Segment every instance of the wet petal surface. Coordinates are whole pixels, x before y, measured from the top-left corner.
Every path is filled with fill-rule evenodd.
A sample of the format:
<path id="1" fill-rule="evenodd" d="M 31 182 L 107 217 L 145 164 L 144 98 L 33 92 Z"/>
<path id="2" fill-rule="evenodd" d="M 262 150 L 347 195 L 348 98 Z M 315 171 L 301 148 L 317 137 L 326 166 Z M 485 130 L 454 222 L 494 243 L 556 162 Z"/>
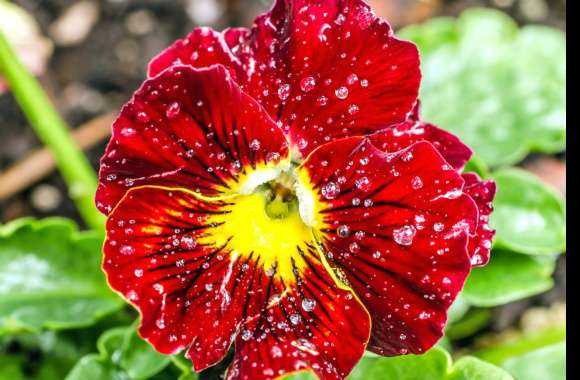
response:
<path id="1" fill-rule="evenodd" d="M 322 2 L 311 0 L 277 0 L 271 11 L 257 18 L 251 33 L 240 30 L 228 31 L 225 38 L 233 56 L 221 61 L 233 61 L 228 66 L 244 90 L 260 102 L 287 133 L 293 146 L 305 156 L 317 146 L 341 137 L 366 134 L 405 120 L 416 101 L 420 84 L 419 55 L 414 44 L 396 39 L 389 24 L 374 15 L 368 5 L 363 0 L 335 0 Z M 205 60 L 186 59 L 191 55 L 191 45 L 197 46 L 195 42 L 187 44 L 180 40 L 152 63 L 152 75 L 175 62 L 181 62 L 203 67 Z M 211 54 L 207 59 L 214 61 Z"/>
<path id="2" fill-rule="evenodd" d="M 259 105 L 241 91 L 222 65 L 198 70 L 185 66 L 174 66 L 156 77 L 145 82 L 132 99 L 123 109 L 113 126 L 113 136 L 101 161 L 100 182 L 96 197 L 97 205 L 102 212 L 108 214 L 129 188 L 146 185 L 175 186 L 185 188 L 207 196 L 218 196 L 239 191 L 249 191 L 256 181 L 256 177 L 266 178 L 274 176 L 278 169 L 289 163 L 289 150 L 285 137 Z"/>
<path id="3" fill-rule="evenodd" d="M 492 203 L 496 193 L 496 185 L 494 181 L 490 180 L 482 180 L 476 173 L 464 173 L 463 177 L 465 181 L 465 193 L 471 196 L 476 203 L 479 211 L 479 218 L 477 228 L 469 241 L 468 250 L 474 266 L 485 266 L 489 262 L 493 239 L 495 235 L 495 231 L 489 226 L 489 217 L 493 211 L 493 207 Z"/>
<path id="4" fill-rule="evenodd" d="M 477 225 L 477 209 L 473 200 L 462 192 L 464 181 L 431 144 L 422 141 L 394 154 L 383 153 L 363 138 L 349 138 L 326 145 L 313 152 L 301 167 L 302 182 L 314 193 L 314 217 L 319 239 L 331 263 L 341 278 L 345 279 L 360 297 L 371 314 L 373 322 L 372 336 L 368 349 L 384 355 L 395 355 L 426 352 L 442 336 L 447 310 L 461 289 L 470 270 L 470 261 L 467 251 L 467 239 Z"/>
<path id="5" fill-rule="evenodd" d="M 412 115 L 404 122 L 376 132 L 369 136 L 370 141 L 377 147 L 382 150 L 389 152 L 394 152 L 406 148 L 419 141 L 426 141 L 431 143 L 455 170 L 461 171 L 472 156 L 472 151 L 455 136 L 431 124 L 421 121 L 419 117 L 419 105 L 417 105 Z"/>
<path id="6" fill-rule="evenodd" d="M 156 187 L 144 187 L 131 190 L 113 211 L 108 218 L 104 268 L 111 286 L 137 307 L 143 317 L 139 333 L 162 353 L 175 353 L 185 348 L 197 371 L 221 361 L 234 340 L 237 347 L 234 361 L 227 374 L 228 379 L 276 378 L 284 373 L 311 368 L 323 379 L 340 379 L 346 376 L 362 355 L 370 332 L 370 319 L 368 313 L 350 290 L 327 271 L 313 242 L 310 229 L 303 225 L 297 214 L 280 223 L 269 219 L 264 210 L 264 199 L 259 195 L 240 196 L 232 200 L 208 202 L 185 190 Z"/>

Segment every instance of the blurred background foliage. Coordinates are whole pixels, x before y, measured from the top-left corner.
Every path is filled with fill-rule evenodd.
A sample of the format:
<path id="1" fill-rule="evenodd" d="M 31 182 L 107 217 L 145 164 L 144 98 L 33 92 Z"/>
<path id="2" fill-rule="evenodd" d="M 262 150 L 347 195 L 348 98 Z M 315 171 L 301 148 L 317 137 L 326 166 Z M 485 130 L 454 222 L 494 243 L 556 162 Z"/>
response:
<path id="1" fill-rule="evenodd" d="M 565 200 L 566 102 L 566 2 L 562 0 L 372 0 L 375 11 L 393 24 L 400 36 L 415 41 L 421 51 L 424 79 L 421 91 L 423 118 L 459 135 L 476 150 L 468 168 L 499 183 L 492 223 L 498 234 L 489 266 L 474 270 L 450 314 L 450 323 L 440 346 L 421 357 L 381 358 L 367 354 L 350 379 L 472 379 L 563 380 L 565 373 L 566 232 Z M 224 372 L 224 364 L 195 375 L 183 356 L 160 356 L 135 335 L 136 313 L 108 288 L 100 270 L 102 231 L 79 231 L 84 225 L 48 152 L 43 149 L 0 75 L 0 223 L 0 304 L 0 380 L 197 379 L 216 379 Z M 96 170 L 115 114 L 143 80 L 148 59 L 198 25 L 210 25 L 220 29 L 230 26 L 250 26 L 254 17 L 271 6 L 269 0 L 88 0 L 76 1 L 54 0 L 0 0 L 0 29 L 8 35 L 28 69 L 39 78 Z M 294 378 L 311 378 L 308 373 Z"/>

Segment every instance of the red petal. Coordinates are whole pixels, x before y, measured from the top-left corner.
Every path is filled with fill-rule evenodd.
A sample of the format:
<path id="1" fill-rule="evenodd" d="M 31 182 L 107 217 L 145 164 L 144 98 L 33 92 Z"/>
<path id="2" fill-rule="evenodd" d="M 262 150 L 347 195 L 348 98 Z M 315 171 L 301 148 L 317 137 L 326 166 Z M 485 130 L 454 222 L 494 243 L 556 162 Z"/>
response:
<path id="1" fill-rule="evenodd" d="M 251 98 L 243 93 L 221 65 L 199 70 L 184 66 L 174 66 L 153 79 L 148 79 L 123 109 L 113 126 L 113 136 L 101 161 L 100 182 L 96 197 L 98 208 L 108 214 L 129 188 L 146 185 L 154 185 L 186 188 L 204 195 L 212 196 L 235 191 L 253 170 L 277 165 L 281 161 L 289 160 L 288 145 L 282 133 L 258 104 Z"/>
<path id="2" fill-rule="evenodd" d="M 149 76 L 153 77 L 156 76 L 168 67 L 184 65 L 191 65 L 196 68 L 206 68 L 216 64 L 221 64 L 231 70 L 231 74 L 236 78 L 236 72 L 235 68 L 241 68 L 240 61 L 232 53 L 230 49 L 240 42 L 240 37 L 247 35 L 248 30 L 240 28 L 230 29 L 223 33 L 217 32 L 210 28 L 206 27 L 195 28 L 186 38 L 177 41 L 171 46 L 154 58 L 149 65 Z"/>
<path id="3" fill-rule="evenodd" d="M 439 128 L 431 124 L 420 121 L 417 107 L 415 113 L 404 122 L 393 127 L 386 128 L 369 136 L 370 140 L 374 145 L 382 150 L 389 152 L 394 152 L 406 148 L 419 141 L 427 141 L 437 148 L 439 152 L 455 170 L 461 171 L 472 156 L 472 150 L 460 141 L 461 140 L 454 135 Z"/>
<path id="4" fill-rule="evenodd" d="M 381 152 L 366 140 L 359 138 L 350 138 L 325 145 L 314 151 L 302 165 L 302 178 L 309 178 L 310 184 L 305 184 L 316 193 L 315 213 L 321 241 L 332 263 L 360 297 L 371 314 L 373 329 L 368 349 L 384 355 L 426 352 L 442 336 L 447 310 L 461 289 L 470 270 L 470 262 L 466 247 L 469 233 L 477 226 L 477 207 L 469 196 L 462 193 L 463 181 L 459 174 L 451 168 L 432 145 L 423 141 L 392 155 Z"/>
<path id="5" fill-rule="evenodd" d="M 496 185 L 494 181 L 490 180 L 482 181 L 480 177 L 474 173 L 464 173 L 463 177 L 465 181 L 465 193 L 471 196 L 478 206 L 479 214 L 479 222 L 474 234 L 469 241 L 468 250 L 471 257 L 473 266 L 484 266 L 489 262 L 492 243 L 495 234 L 495 230 L 491 229 L 489 223 L 489 217 L 493 211 L 493 207 L 492 203 L 496 193 Z"/>
<path id="6" fill-rule="evenodd" d="M 111 286 L 136 306 L 142 315 L 140 334 L 162 353 L 175 353 L 186 347 L 197 371 L 219 362 L 227 352 L 232 341 L 236 341 L 236 355 L 228 375 L 229 379 L 276 378 L 283 373 L 311 367 L 322 379 L 343 379 L 363 354 L 370 332 L 370 320 L 367 312 L 350 290 L 333 278 L 321 263 L 319 253 L 310 241 L 280 251 L 273 265 L 267 264 L 272 258 L 258 248 L 250 252 L 243 249 L 246 240 L 254 242 L 254 237 L 243 234 L 223 238 L 223 231 L 232 231 L 227 225 L 239 221 L 236 209 L 242 200 L 255 196 L 240 197 L 227 201 L 207 202 L 199 199 L 195 194 L 184 190 L 153 187 L 141 187 L 130 191 L 108 217 L 104 268 Z M 240 219 L 249 226 L 259 218 L 263 208 L 251 209 L 253 217 Z M 283 246 L 284 242 L 268 241 L 261 243 Z"/>
<path id="7" fill-rule="evenodd" d="M 403 122 L 415 103 L 418 95 L 420 80 L 419 56 L 415 44 L 397 39 L 388 23 L 374 15 L 368 5 L 363 0 L 332 0 L 323 2 L 311 0 L 277 0 L 271 11 L 257 18 L 251 36 L 243 32 L 229 32 L 227 39 L 232 53 L 240 59 L 228 65 L 243 89 L 258 100 L 289 134 L 292 143 L 305 156 L 317 146 L 340 137 L 366 134 L 396 123 Z M 187 59 L 191 54 L 191 48 L 178 41 L 153 63 L 154 73 L 171 64 L 177 55 L 182 62 L 199 67 L 204 63 Z"/>

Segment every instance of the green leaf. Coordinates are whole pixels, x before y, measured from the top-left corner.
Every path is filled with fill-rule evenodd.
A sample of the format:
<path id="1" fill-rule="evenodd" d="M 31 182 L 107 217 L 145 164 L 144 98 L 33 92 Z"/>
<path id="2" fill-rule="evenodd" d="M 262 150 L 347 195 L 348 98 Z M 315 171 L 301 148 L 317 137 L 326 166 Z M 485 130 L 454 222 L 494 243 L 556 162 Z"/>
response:
<path id="1" fill-rule="evenodd" d="M 90 354 L 80 359 L 80 360 L 67 376 L 65 380 L 126 380 L 126 378 L 122 371 L 118 370 L 112 363 L 102 359 L 98 354 Z"/>
<path id="2" fill-rule="evenodd" d="M 425 119 L 457 134 L 490 166 L 510 165 L 521 161 L 530 151 L 550 153 L 564 151 L 566 144 L 566 56 L 565 35 L 560 31 L 546 27 L 528 26 L 518 30 L 516 24 L 504 13 L 489 9 L 472 8 L 466 11 L 456 20 L 445 18 L 431 20 L 421 25 L 412 26 L 399 31 L 400 36 L 416 42 L 421 52 L 423 77 L 421 93 L 423 115 Z"/>
<path id="3" fill-rule="evenodd" d="M 524 355 L 512 358 L 506 361 L 503 366 L 510 373 L 518 380 L 564 380 L 566 377 L 566 343 L 562 342 L 554 345 L 530 352 Z"/>
<path id="4" fill-rule="evenodd" d="M 119 327 L 108 330 L 100 337 L 97 343 L 99 354 L 91 354 L 84 357 L 77 363 L 65 380 L 82 380 L 86 379 L 95 380 L 122 379 L 138 380 L 151 378 L 163 370 L 171 361 L 171 357 L 156 352 L 151 345 L 139 338 L 135 326 Z M 93 377 L 88 378 L 89 374 Z"/>
<path id="5" fill-rule="evenodd" d="M 465 301 L 474 306 L 489 307 L 501 305 L 542 293 L 552 288 L 553 284 L 552 274 L 555 268 L 555 261 L 553 257 L 531 256 L 514 253 L 508 251 L 492 250 L 490 263 L 486 267 L 475 268 L 469 276 L 462 294 Z"/>
<path id="6" fill-rule="evenodd" d="M 347 380 L 388 380 L 392 379 L 403 380 L 514 380 L 507 372 L 499 368 L 472 357 L 466 357 L 453 364 L 449 353 L 443 349 L 437 347 L 420 356 L 411 355 L 388 358 L 384 357 L 377 358 L 371 357 L 364 357 L 355 368 Z M 287 380 L 306 380 L 315 379 L 314 375 L 308 372 L 304 372 L 283 377 Z"/>
<path id="7" fill-rule="evenodd" d="M 99 318 L 120 308 L 123 304 L 122 300 L 110 290 L 100 269 L 102 237 L 95 233 L 87 232 L 80 233 L 74 223 L 64 219 L 53 218 L 40 221 L 24 219 L 0 227 L 0 333 L 17 330 L 38 331 L 42 328 L 60 329 L 87 326 L 96 322 Z"/>
<path id="8" fill-rule="evenodd" d="M 22 368 L 22 358 L 16 355 L 0 355 L 0 380 L 27 380 L 27 376 L 23 373 Z"/>
<path id="9" fill-rule="evenodd" d="M 162 355 L 155 351 L 152 346 L 138 336 L 134 327 L 126 331 L 121 349 L 121 352 L 119 364 L 121 368 L 125 369 L 128 375 L 132 379 L 146 379 L 159 372 L 171 362 L 171 357 L 166 355 Z"/>
<path id="10" fill-rule="evenodd" d="M 510 375 L 500 368 L 473 357 L 466 357 L 457 361 L 448 377 L 445 378 L 448 380 L 514 380 Z"/>
<path id="11" fill-rule="evenodd" d="M 497 230 L 496 241 L 496 247 L 505 248 L 516 252 L 533 255 L 543 255 L 558 254 L 566 250 L 566 219 L 564 202 L 556 191 L 546 185 L 533 175 L 520 169 L 511 168 L 498 171 L 491 176 L 497 183 L 498 191 L 494 202 L 495 210 L 490 219 L 491 226 Z"/>

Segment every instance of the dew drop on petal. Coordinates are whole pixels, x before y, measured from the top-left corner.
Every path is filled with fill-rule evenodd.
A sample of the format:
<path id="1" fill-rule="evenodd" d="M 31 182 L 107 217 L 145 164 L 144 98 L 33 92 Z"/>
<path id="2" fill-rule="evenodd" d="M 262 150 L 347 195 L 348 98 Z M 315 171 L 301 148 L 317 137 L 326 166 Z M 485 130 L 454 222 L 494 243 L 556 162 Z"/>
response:
<path id="1" fill-rule="evenodd" d="M 254 151 L 258 151 L 260 149 L 261 145 L 260 141 L 257 139 L 252 139 L 249 145 L 250 150 Z"/>
<path id="2" fill-rule="evenodd" d="M 168 119 L 172 119 L 176 118 L 179 114 L 181 110 L 181 105 L 179 102 L 175 101 L 171 103 L 167 106 L 166 112 L 166 116 Z"/>
<path id="3" fill-rule="evenodd" d="M 298 314 L 293 314 L 289 316 L 289 319 L 292 324 L 293 325 L 297 325 L 299 324 L 301 320 L 301 316 Z"/>
<path id="4" fill-rule="evenodd" d="M 123 245 L 120 249 L 120 253 L 123 255 L 131 255 L 135 252 L 135 248 L 129 245 Z"/>
<path id="5" fill-rule="evenodd" d="M 347 84 L 352 85 L 354 85 L 359 79 L 357 75 L 353 73 L 354 74 L 350 74 L 347 78 Z"/>
<path id="6" fill-rule="evenodd" d="M 288 84 L 283 84 L 279 87 L 278 92 L 278 96 L 280 99 L 280 100 L 284 101 L 288 99 L 290 95 L 290 85 Z"/>
<path id="7" fill-rule="evenodd" d="M 352 253 L 358 253 L 360 251 L 360 247 L 357 242 L 352 242 L 349 246 L 349 251 Z"/>
<path id="8" fill-rule="evenodd" d="M 370 189 L 371 185 L 370 180 L 366 177 L 361 177 L 355 181 L 355 184 L 356 188 L 362 191 L 367 191 Z"/>
<path id="9" fill-rule="evenodd" d="M 252 332 L 248 330 L 242 330 L 241 334 L 241 338 L 245 341 L 246 341 L 250 340 L 252 336 Z"/>
<path id="10" fill-rule="evenodd" d="M 329 199 L 327 200 L 335 199 L 338 195 L 340 193 L 340 189 L 338 185 L 333 182 L 329 182 L 323 186 L 321 191 L 324 198 Z"/>
<path id="11" fill-rule="evenodd" d="M 359 107 L 355 104 L 351 104 L 348 109 L 348 113 L 351 115 L 354 115 L 358 113 L 359 111 Z"/>
<path id="12" fill-rule="evenodd" d="M 316 306 L 316 301 L 312 299 L 306 298 L 304 298 L 301 303 L 302 307 L 305 311 L 310 312 L 314 310 Z"/>
<path id="13" fill-rule="evenodd" d="M 146 112 L 142 111 L 139 111 L 136 116 L 136 120 L 140 123 L 146 123 L 150 121 L 150 117 L 149 116 Z"/>
<path id="14" fill-rule="evenodd" d="M 349 236 L 350 234 L 350 228 L 346 225 L 342 225 L 337 228 L 337 235 L 342 238 L 345 238 Z"/>
<path id="15" fill-rule="evenodd" d="M 411 185 L 414 190 L 418 190 L 422 188 L 423 186 L 423 182 L 421 178 L 417 176 L 416 176 L 412 178 Z"/>
<path id="16" fill-rule="evenodd" d="M 313 90 L 315 88 L 316 84 L 314 77 L 310 76 L 309 77 L 303 78 L 301 81 L 300 86 L 301 90 L 305 92 L 309 92 Z"/>
<path id="17" fill-rule="evenodd" d="M 187 249 L 192 249 L 196 247 L 197 246 L 197 242 L 195 238 L 193 236 L 189 235 L 183 235 L 181 238 L 180 242 L 183 247 Z"/>
<path id="18" fill-rule="evenodd" d="M 349 91 L 347 87 L 343 86 L 342 86 L 335 90 L 335 93 L 336 97 L 343 100 L 347 98 L 349 94 Z"/>
<path id="19" fill-rule="evenodd" d="M 416 234 L 416 230 L 414 226 L 410 225 L 406 225 L 394 230 L 393 233 L 393 237 L 396 243 L 405 246 L 411 245 Z"/>
<path id="20" fill-rule="evenodd" d="M 139 278 L 142 277 L 144 273 L 143 269 L 135 269 L 134 271 L 134 275 Z"/>

